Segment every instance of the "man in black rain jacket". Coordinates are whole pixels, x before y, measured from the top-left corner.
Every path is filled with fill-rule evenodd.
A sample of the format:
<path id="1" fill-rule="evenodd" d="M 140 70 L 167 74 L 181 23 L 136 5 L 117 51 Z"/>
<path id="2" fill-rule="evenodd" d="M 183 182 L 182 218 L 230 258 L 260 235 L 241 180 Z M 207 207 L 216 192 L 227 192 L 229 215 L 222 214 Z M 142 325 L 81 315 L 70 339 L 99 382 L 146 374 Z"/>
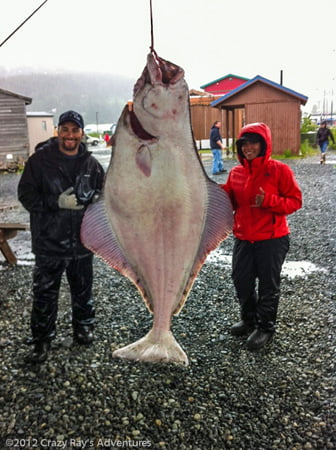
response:
<path id="1" fill-rule="evenodd" d="M 87 205 L 97 200 L 103 187 L 104 171 L 102 167 L 87 149 L 82 141 L 84 124 L 82 116 L 74 111 L 68 111 L 60 115 L 58 127 L 58 136 L 38 145 L 34 154 L 28 159 L 18 186 L 18 196 L 21 203 L 30 213 L 32 244 L 32 250 L 35 255 L 35 265 L 33 273 L 33 302 L 31 318 L 31 326 L 32 338 L 29 342 L 35 346 L 28 360 L 34 363 L 40 363 L 46 360 L 50 346 L 50 342 L 55 339 L 59 289 L 64 271 L 70 287 L 72 307 L 72 321 L 74 340 L 81 344 L 90 344 L 93 339 L 93 330 L 95 318 L 94 301 L 92 297 L 93 263 L 93 254 L 82 245 L 80 238 L 80 226 Z"/>

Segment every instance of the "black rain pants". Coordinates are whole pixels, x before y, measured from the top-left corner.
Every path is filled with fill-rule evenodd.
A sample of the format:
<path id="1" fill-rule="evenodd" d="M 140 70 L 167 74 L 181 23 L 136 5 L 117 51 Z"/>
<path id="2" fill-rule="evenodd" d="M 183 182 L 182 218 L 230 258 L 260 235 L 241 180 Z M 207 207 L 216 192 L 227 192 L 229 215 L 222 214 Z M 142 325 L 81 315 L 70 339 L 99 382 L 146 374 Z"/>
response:
<path id="1" fill-rule="evenodd" d="M 72 312 L 72 325 L 74 331 L 80 330 L 84 326 L 88 326 L 93 329 L 95 318 L 94 302 L 92 296 L 93 269 L 92 265 L 93 259 L 93 255 L 89 255 L 83 258 L 67 260 L 50 257 L 36 255 L 33 276 L 33 302 L 31 318 L 31 329 L 34 342 L 43 341 L 50 341 L 54 339 L 56 335 L 56 325 L 58 306 L 58 299 L 62 276 L 65 270 L 70 289 Z"/>
<path id="2" fill-rule="evenodd" d="M 235 238 L 232 263 L 232 277 L 240 305 L 241 319 L 246 322 L 259 328 L 266 331 L 274 332 L 280 295 L 280 277 L 282 266 L 289 248 L 289 235 L 279 238 L 253 242 L 240 240 Z"/>

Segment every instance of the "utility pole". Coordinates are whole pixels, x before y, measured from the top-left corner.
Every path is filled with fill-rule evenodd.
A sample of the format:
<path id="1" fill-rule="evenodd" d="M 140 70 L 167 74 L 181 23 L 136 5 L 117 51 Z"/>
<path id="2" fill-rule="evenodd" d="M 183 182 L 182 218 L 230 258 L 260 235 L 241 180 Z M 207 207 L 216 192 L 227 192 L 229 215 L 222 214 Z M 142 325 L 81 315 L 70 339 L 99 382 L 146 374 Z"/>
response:
<path id="1" fill-rule="evenodd" d="M 331 125 L 333 125 L 333 94 L 334 96 L 333 91 L 332 89 L 331 100 L 331 106 L 330 111 Z"/>

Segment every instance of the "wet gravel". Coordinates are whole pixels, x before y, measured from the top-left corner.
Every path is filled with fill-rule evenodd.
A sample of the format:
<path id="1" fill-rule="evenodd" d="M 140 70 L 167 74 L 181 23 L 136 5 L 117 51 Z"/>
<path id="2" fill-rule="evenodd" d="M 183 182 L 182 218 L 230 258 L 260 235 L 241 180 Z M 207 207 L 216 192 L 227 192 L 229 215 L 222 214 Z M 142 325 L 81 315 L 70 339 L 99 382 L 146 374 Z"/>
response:
<path id="1" fill-rule="evenodd" d="M 29 252 L 30 232 L 20 232 L 15 240 L 10 241 L 20 257 L 18 266 L 10 267 L 0 258 L 0 344 L 1 360 L 0 383 L 0 448 L 147 448 L 180 450 L 255 449 L 331 449 L 336 447 L 335 402 L 335 276 L 336 156 L 329 154 L 329 164 L 319 166 L 317 156 L 298 161 L 289 161 L 301 186 L 304 197 L 304 207 L 289 218 L 292 231 L 288 262 L 306 261 L 316 265 L 317 270 L 293 277 L 282 275 L 282 296 L 277 333 L 272 345 L 256 353 L 247 352 L 244 338 L 231 337 L 229 327 L 239 316 L 228 264 L 208 261 L 203 268 L 180 315 L 173 320 L 173 333 L 188 355 L 191 364 L 186 368 L 174 365 L 144 364 L 112 359 L 112 351 L 143 336 L 151 327 L 151 318 L 133 285 L 129 281 L 97 259 L 94 264 L 97 319 L 94 345 L 84 348 L 72 343 L 69 293 L 66 282 L 62 283 L 59 306 L 58 335 L 52 346 L 48 360 L 39 367 L 24 363 L 29 349 L 23 342 L 29 331 L 32 261 Z M 2 201 L 15 201 L 15 189 L 19 176 L 1 174 L 0 179 Z M 0 212 L 0 221 L 28 221 L 28 216 L 21 207 Z M 230 236 L 220 247 L 224 255 L 231 255 L 233 240 Z M 227 176 L 221 175 L 215 181 L 223 181 Z M 230 160 L 226 164 L 229 169 L 235 163 Z"/>

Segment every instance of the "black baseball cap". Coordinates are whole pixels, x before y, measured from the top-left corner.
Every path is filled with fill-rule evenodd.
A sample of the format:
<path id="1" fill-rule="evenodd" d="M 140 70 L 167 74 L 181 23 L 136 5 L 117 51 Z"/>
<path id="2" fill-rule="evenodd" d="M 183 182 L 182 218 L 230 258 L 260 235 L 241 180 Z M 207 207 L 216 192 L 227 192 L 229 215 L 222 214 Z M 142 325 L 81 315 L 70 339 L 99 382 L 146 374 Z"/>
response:
<path id="1" fill-rule="evenodd" d="M 78 113 L 74 111 L 70 110 L 61 114 L 59 118 L 58 126 L 59 126 L 66 122 L 73 122 L 78 125 L 81 129 L 84 129 L 84 121 L 82 116 Z"/>

